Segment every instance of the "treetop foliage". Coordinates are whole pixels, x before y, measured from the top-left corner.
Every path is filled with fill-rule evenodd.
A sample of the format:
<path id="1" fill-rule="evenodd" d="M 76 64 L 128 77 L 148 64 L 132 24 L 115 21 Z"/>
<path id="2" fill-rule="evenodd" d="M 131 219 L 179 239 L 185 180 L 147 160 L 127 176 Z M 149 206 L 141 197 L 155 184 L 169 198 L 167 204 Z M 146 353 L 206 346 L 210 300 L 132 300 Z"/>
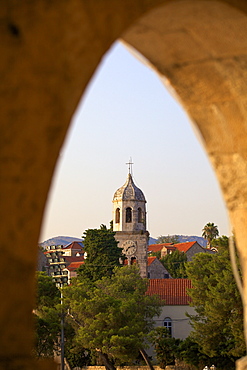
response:
<path id="1" fill-rule="evenodd" d="M 211 357 L 216 356 L 222 359 L 228 359 L 229 363 L 234 362 L 236 358 L 245 354 L 245 346 L 243 334 L 243 312 L 241 299 L 233 275 L 231 267 L 228 248 L 219 248 L 219 252 L 215 254 L 204 254 L 200 253 L 195 256 L 192 261 L 186 264 L 187 277 L 192 280 L 193 289 L 188 292 L 192 299 L 192 305 L 195 309 L 197 315 L 189 315 L 194 330 L 191 334 L 191 338 L 202 348 L 202 352 Z M 223 237 L 222 242 L 227 240 Z"/>
<path id="2" fill-rule="evenodd" d="M 105 276 L 111 276 L 113 272 L 114 266 L 121 266 L 119 261 L 122 256 L 122 249 L 118 247 L 118 243 L 115 238 L 115 233 L 111 229 L 107 229 L 105 225 L 101 225 L 99 229 L 89 229 L 84 232 L 84 249 L 86 253 L 86 258 L 84 264 L 77 270 L 79 275 L 81 275 L 84 279 L 88 279 L 92 281 L 96 281 Z"/>
<path id="3" fill-rule="evenodd" d="M 37 282 L 37 295 L 36 306 L 34 312 L 34 320 L 36 329 L 35 336 L 35 348 L 34 355 L 38 357 L 52 357 L 58 345 L 58 337 L 60 330 L 60 318 L 58 314 L 57 308 L 60 303 L 60 293 L 53 281 L 51 277 L 44 272 L 37 272 L 36 276 Z"/>
<path id="4" fill-rule="evenodd" d="M 219 252 L 220 250 L 221 249 L 227 249 L 229 246 L 229 238 L 227 236 L 223 235 L 222 236 L 217 238 L 213 239 L 211 243 L 211 247 L 213 247 L 217 249 Z"/>
<path id="5" fill-rule="evenodd" d="M 173 278 L 187 278 L 187 272 L 186 274 L 185 264 L 187 261 L 187 257 L 185 253 L 178 250 L 176 250 L 170 254 L 168 254 L 160 259 L 160 261 L 164 266 L 172 277 Z"/>
<path id="6" fill-rule="evenodd" d="M 179 243 L 179 236 L 177 235 L 169 235 L 165 236 L 161 235 L 162 236 L 159 236 L 156 242 L 156 244 L 171 243 L 175 244 Z"/>
<path id="7" fill-rule="evenodd" d="M 202 235 L 206 240 L 207 238 L 207 247 L 210 248 L 212 240 L 219 236 L 219 233 L 218 226 L 213 223 L 207 223 L 202 230 Z"/>
<path id="8" fill-rule="evenodd" d="M 135 266 L 125 266 L 121 268 L 115 268 L 113 272 L 114 278 L 107 276 L 95 282 L 93 286 L 79 276 L 73 280 L 72 286 L 65 288 L 64 292 L 71 316 L 75 326 L 77 343 L 92 350 L 97 350 L 106 355 L 112 358 L 123 362 L 135 359 L 139 351 L 145 344 L 145 339 L 153 324 L 153 316 L 158 314 L 160 310 L 160 302 L 158 297 L 145 295 L 147 287 L 147 280 L 140 278 L 139 269 Z"/>
<path id="9" fill-rule="evenodd" d="M 49 276 L 44 272 L 37 272 L 36 275 L 37 284 L 37 288 L 36 293 L 37 291 L 36 300 L 37 308 L 46 307 L 54 307 L 54 305 L 59 304 L 60 294 L 60 293 L 56 286 L 53 282 L 51 277 Z"/>

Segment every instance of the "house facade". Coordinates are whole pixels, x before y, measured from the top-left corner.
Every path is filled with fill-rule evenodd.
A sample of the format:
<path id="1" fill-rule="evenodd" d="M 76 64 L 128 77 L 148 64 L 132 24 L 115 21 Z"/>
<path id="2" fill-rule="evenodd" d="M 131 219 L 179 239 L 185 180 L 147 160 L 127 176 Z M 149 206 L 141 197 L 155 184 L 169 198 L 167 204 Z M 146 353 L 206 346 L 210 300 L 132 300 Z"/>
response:
<path id="1" fill-rule="evenodd" d="M 171 276 L 164 266 L 159 260 L 157 257 L 153 256 L 154 257 L 148 257 L 148 265 L 147 270 L 148 272 L 147 277 L 150 279 L 166 279 L 171 278 Z"/>
<path id="2" fill-rule="evenodd" d="M 149 282 L 147 294 L 152 295 L 157 294 L 164 303 L 161 313 L 158 317 L 155 317 L 155 326 L 159 326 L 166 327 L 170 333 L 172 337 L 180 339 L 185 339 L 189 335 L 192 328 L 190 324 L 189 319 L 186 315 L 186 313 L 195 314 L 194 308 L 190 306 L 191 300 L 187 293 L 188 289 L 192 289 L 191 280 L 187 279 L 150 279 Z"/>
<path id="3" fill-rule="evenodd" d="M 187 261 L 191 261 L 194 255 L 198 253 L 214 253 L 216 252 L 212 250 L 207 248 L 202 247 L 197 241 L 193 241 L 191 242 L 187 242 L 174 244 L 170 243 L 156 244 L 149 245 L 148 249 L 149 253 L 159 252 L 160 250 L 161 254 L 161 258 L 166 256 L 166 255 L 170 254 L 176 250 L 180 251 L 185 253 L 187 257 Z"/>

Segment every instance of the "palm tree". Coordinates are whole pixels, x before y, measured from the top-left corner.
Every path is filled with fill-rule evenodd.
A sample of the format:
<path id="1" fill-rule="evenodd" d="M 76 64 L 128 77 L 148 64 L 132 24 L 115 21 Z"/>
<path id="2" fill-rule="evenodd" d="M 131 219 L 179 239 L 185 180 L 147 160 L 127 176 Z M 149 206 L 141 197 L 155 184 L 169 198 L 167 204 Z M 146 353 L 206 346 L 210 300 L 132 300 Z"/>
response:
<path id="1" fill-rule="evenodd" d="M 212 240 L 219 236 L 218 226 L 213 223 L 207 223 L 202 230 L 202 235 L 206 240 L 207 238 L 207 248 L 211 248 L 211 244 Z"/>

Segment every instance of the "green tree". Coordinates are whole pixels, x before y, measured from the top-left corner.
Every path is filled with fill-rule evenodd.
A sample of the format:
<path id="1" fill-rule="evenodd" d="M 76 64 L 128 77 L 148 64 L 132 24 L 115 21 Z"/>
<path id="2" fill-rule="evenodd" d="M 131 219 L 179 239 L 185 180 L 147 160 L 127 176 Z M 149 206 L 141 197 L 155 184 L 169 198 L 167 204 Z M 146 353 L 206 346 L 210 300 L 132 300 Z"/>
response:
<path id="1" fill-rule="evenodd" d="M 159 314 L 160 310 L 160 301 L 158 297 L 154 296 L 148 296 L 145 294 L 148 281 L 140 277 L 139 270 L 137 266 L 127 266 L 120 268 L 115 267 L 112 277 L 106 276 L 92 284 L 87 280 L 86 282 L 80 275 L 73 280 L 73 284 L 64 290 L 66 299 L 71 317 L 76 329 L 76 343 L 93 351 L 97 352 L 109 370 L 114 368 L 113 361 L 128 362 L 137 358 L 138 353 L 145 345 L 145 340 L 149 331 L 153 325 L 153 316 Z"/>
<path id="2" fill-rule="evenodd" d="M 165 327 L 156 327 L 150 334 L 151 341 L 154 346 L 155 351 L 156 353 L 158 364 L 162 369 L 165 369 L 167 365 L 174 365 L 179 352 L 178 352 L 180 341 L 181 343 L 180 339 L 176 339 L 172 337 L 171 337 L 169 333 Z"/>
<path id="3" fill-rule="evenodd" d="M 212 240 L 216 238 L 219 234 L 218 227 L 213 223 L 207 223 L 202 230 L 202 235 L 207 241 L 207 248 L 210 248 Z"/>
<path id="4" fill-rule="evenodd" d="M 227 236 L 223 235 L 222 236 L 217 238 L 213 239 L 211 243 L 211 247 L 213 247 L 217 249 L 218 250 L 223 249 L 221 248 L 226 249 L 227 249 L 229 245 L 229 238 Z"/>
<path id="5" fill-rule="evenodd" d="M 219 368 L 228 361 L 227 368 L 234 367 L 234 361 L 245 353 L 245 346 L 243 334 L 243 312 L 241 299 L 233 275 L 230 262 L 228 248 L 221 248 L 217 254 L 206 254 L 200 253 L 193 257 L 193 261 L 186 264 L 188 278 L 192 280 L 193 289 L 188 292 L 192 299 L 192 305 L 195 309 L 197 315 L 190 315 L 193 330 L 191 334 L 191 339 L 200 345 L 202 352 L 210 357 L 217 357 L 217 363 Z"/>
<path id="6" fill-rule="evenodd" d="M 178 250 L 175 250 L 175 251 L 169 254 L 168 254 L 160 259 L 161 262 L 173 278 L 186 278 L 187 276 L 185 265 L 187 261 L 187 257 L 185 253 Z"/>
<path id="7" fill-rule="evenodd" d="M 56 307 L 60 304 L 60 293 L 59 291 L 53 282 L 51 277 L 44 272 L 37 272 L 36 276 L 37 280 L 37 292 L 36 307 L 34 311 L 34 319 L 36 331 L 35 332 L 35 356 L 40 357 L 53 357 L 55 351 L 58 347 L 58 338 L 60 331 L 60 318 Z"/>
<path id="8" fill-rule="evenodd" d="M 84 236 L 84 248 L 86 255 L 85 263 L 78 269 L 78 273 L 82 278 L 87 279 L 94 281 L 98 280 L 105 276 L 111 276 L 113 272 L 114 266 L 121 266 L 119 261 L 122 256 L 122 249 L 118 247 L 118 242 L 116 241 L 114 235 L 116 234 L 111 229 L 107 229 L 105 225 L 101 225 L 99 229 L 89 229 L 85 231 Z"/>
<path id="9" fill-rule="evenodd" d="M 59 352 L 60 348 L 61 318 L 62 311 L 60 303 L 61 295 L 58 289 L 50 276 L 43 272 L 37 272 L 37 292 L 36 307 L 34 311 L 35 333 L 35 346 L 34 355 L 39 358 L 44 357 L 54 357 L 54 353 Z M 75 331 L 69 322 L 65 320 L 64 327 L 66 343 L 65 348 L 65 356 L 71 367 L 79 366 L 80 367 L 85 366 L 90 364 L 90 353 L 83 348 L 82 347 L 78 348 L 74 340 L 75 335 Z"/>
<path id="10" fill-rule="evenodd" d="M 158 258 L 159 260 L 161 257 L 161 251 L 156 251 L 158 252 L 152 252 L 147 255 L 149 256 L 153 256 Z"/>
<path id="11" fill-rule="evenodd" d="M 36 275 L 37 287 L 36 294 L 36 305 L 37 309 L 42 310 L 44 306 L 45 307 L 53 307 L 60 302 L 60 293 L 58 289 L 52 280 L 53 279 L 44 272 L 37 272 Z"/>
<path id="12" fill-rule="evenodd" d="M 179 236 L 177 235 L 169 235 L 165 236 L 161 235 L 162 236 L 159 236 L 156 242 L 156 244 L 171 243 L 175 244 L 179 243 Z"/>

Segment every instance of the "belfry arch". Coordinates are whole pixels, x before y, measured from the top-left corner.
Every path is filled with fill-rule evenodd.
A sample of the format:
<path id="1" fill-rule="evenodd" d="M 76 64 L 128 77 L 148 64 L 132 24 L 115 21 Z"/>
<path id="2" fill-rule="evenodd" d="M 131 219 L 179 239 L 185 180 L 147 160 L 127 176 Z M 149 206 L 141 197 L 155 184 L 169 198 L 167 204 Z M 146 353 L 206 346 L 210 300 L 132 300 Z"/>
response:
<path id="1" fill-rule="evenodd" d="M 227 206 L 236 238 L 243 270 L 244 288 L 244 307 L 246 311 L 247 290 L 247 249 L 246 245 L 247 235 L 247 89 L 246 81 L 247 67 L 247 2 L 239 0 L 214 1 L 210 0 L 136 0 L 134 6 L 132 0 L 104 0 L 93 2 L 78 0 L 67 2 L 51 2 L 35 1 L 13 2 L 7 1 L 0 4 L 2 31 L 0 44 L 2 81 L 0 89 L 1 109 L 1 202 L 2 220 L 1 224 L 0 313 L 1 338 L 0 355 L 0 369 L 6 369 L 7 365 L 13 369 L 54 369 L 53 364 L 35 364 L 30 356 L 33 341 L 32 326 L 32 312 L 35 296 L 34 278 L 37 255 L 36 247 L 41 225 L 43 212 L 56 162 L 73 114 L 80 99 L 101 59 L 112 44 L 119 38 L 139 52 L 178 98 L 200 133 L 202 141 L 217 175 Z M 244 361 L 240 369 L 247 369 Z"/>

